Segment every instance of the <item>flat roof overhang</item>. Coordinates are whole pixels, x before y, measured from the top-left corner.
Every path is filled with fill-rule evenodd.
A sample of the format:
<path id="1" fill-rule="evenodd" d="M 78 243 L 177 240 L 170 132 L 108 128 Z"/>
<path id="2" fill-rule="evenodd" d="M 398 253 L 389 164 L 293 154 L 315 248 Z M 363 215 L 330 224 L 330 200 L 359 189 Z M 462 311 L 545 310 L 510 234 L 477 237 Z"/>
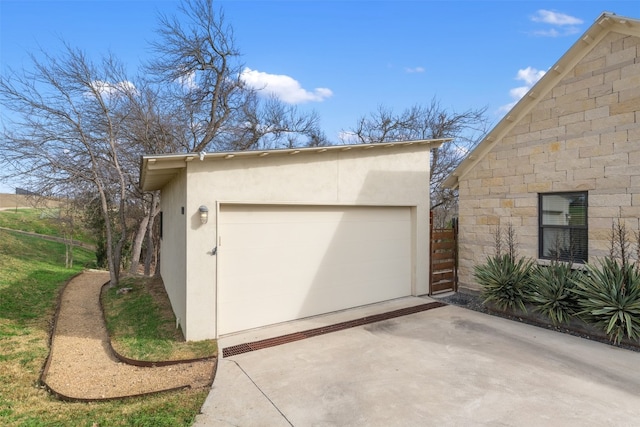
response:
<path id="1" fill-rule="evenodd" d="M 263 158 L 273 156 L 321 154 L 325 153 L 355 150 L 388 149 L 400 149 L 404 147 L 419 146 L 429 146 L 429 149 L 438 147 L 443 143 L 449 141 L 453 138 L 444 138 L 440 139 L 403 141 L 382 143 L 360 144 L 299 148 L 267 150 L 253 150 L 229 152 L 169 154 L 143 155 L 141 159 L 140 172 L 140 188 L 144 191 L 154 191 L 162 188 L 192 161 L 226 161 L 236 158 Z"/>

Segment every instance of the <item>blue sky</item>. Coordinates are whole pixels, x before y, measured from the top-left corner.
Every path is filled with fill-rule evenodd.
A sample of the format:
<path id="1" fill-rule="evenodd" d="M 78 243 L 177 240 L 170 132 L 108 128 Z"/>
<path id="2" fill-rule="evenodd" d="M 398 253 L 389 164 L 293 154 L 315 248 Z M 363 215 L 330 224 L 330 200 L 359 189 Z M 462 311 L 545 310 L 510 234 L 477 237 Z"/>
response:
<path id="1" fill-rule="evenodd" d="M 330 140 L 338 142 L 339 134 L 355 126 L 358 118 L 383 105 L 398 111 L 418 103 L 428 104 L 435 96 L 444 108 L 460 111 L 487 106 L 490 120 L 496 123 L 515 100 L 558 60 L 603 11 L 640 19 L 640 5 L 637 0 L 617 1 L 427 1 L 358 1 L 259 1 L 230 0 L 215 2 L 224 9 L 227 20 L 234 28 L 236 41 L 244 56 L 245 78 L 304 110 L 312 109 L 318 112 L 322 126 Z M 0 0 L 0 65 L 3 73 L 7 67 L 19 69 L 30 65 L 28 54 L 42 48 L 55 53 L 64 41 L 98 58 L 110 50 L 134 71 L 151 53 L 148 43 L 156 38 L 157 13 L 175 14 L 178 2 L 169 0 L 49 1 L 23 0 Z"/>

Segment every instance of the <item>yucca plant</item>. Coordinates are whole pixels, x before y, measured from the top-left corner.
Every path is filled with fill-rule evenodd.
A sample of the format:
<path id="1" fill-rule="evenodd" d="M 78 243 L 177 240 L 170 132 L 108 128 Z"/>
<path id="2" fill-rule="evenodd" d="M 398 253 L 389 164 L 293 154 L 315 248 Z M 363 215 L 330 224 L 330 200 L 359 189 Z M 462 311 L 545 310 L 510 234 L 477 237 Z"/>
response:
<path id="1" fill-rule="evenodd" d="M 574 316 L 578 310 L 577 295 L 571 290 L 575 289 L 577 278 L 581 273 L 572 269 L 572 265 L 566 262 L 562 262 L 554 260 L 547 266 L 536 265 L 533 269 L 530 278 L 531 291 L 530 300 L 534 305 L 534 310 L 539 312 L 550 319 L 553 324 L 557 325 L 568 322 L 572 316 Z"/>
<path id="2" fill-rule="evenodd" d="M 601 260 L 598 267 L 588 266 L 586 274 L 580 276 L 576 283 L 576 288 L 572 291 L 579 296 L 578 302 L 581 309 L 578 314 L 587 322 L 603 329 L 611 341 L 617 344 L 625 337 L 637 341 L 640 337 L 640 270 L 635 264 L 620 262 L 610 256 Z"/>
<path id="3" fill-rule="evenodd" d="M 524 258 L 514 259 L 510 254 L 502 254 L 488 257 L 486 264 L 474 266 L 474 276 L 477 281 L 482 287 L 482 296 L 485 303 L 494 303 L 499 309 L 508 310 L 520 309 L 526 312 L 526 304 L 529 298 L 530 290 L 529 282 L 533 261 Z"/>

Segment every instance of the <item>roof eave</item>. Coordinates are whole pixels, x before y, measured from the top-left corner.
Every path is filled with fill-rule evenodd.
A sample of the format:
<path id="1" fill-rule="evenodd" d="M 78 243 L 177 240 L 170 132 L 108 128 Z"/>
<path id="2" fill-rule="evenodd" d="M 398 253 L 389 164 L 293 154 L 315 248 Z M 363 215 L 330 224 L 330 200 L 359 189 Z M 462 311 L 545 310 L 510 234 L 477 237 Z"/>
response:
<path id="1" fill-rule="evenodd" d="M 436 148 L 444 143 L 452 140 L 452 138 L 442 138 L 438 139 L 401 141 L 369 144 L 359 144 L 283 149 L 267 150 L 253 150 L 229 152 L 169 154 L 143 155 L 140 164 L 140 188 L 144 191 L 154 191 L 160 189 L 192 161 L 197 159 L 201 161 L 210 160 L 228 160 L 236 158 L 250 157 L 263 158 L 268 156 L 279 155 L 317 154 L 334 151 L 364 150 L 410 146 L 414 145 L 427 146 L 431 149 Z M 158 171 L 154 177 L 164 173 L 164 178 L 157 179 L 153 182 L 149 182 L 149 171 Z"/>
<path id="2" fill-rule="evenodd" d="M 640 37 L 640 20 L 616 15 L 611 12 L 603 12 L 585 32 L 533 87 L 526 93 L 483 139 L 463 160 L 456 168 L 443 182 L 444 188 L 455 189 L 459 186 L 459 179 L 463 177 L 483 158 L 485 154 L 515 126 L 524 115 L 528 114 L 536 104 L 536 99 L 543 97 L 583 58 L 587 51 L 588 46 L 600 41 L 608 32 L 616 30 L 635 35 Z"/>

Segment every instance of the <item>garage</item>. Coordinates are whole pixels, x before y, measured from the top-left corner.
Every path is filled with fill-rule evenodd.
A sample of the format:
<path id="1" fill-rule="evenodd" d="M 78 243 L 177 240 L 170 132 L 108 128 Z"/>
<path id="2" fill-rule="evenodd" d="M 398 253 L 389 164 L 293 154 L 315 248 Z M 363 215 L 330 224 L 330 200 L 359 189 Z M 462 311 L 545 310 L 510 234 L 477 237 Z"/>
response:
<path id="1" fill-rule="evenodd" d="M 218 336 L 248 329 L 411 295 L 412 241 L 411 208 L 402 206 L 339 206 L 243 204 L 221 204 L 218 222 L 218 279 L 217 312 Z"/>
<path id="2" fill-rule="evenodd" d="M 141 166 L 141 188 L 145 191 L 160 191 L 161 254 L 160 273 L 179 327 L 187 340 L 208 339 L 269 325 L 413 295 L 423 295 L 429 292 L 429 262 L 430 151 L 447 140 L 443 139 L 230 152 L 143 155 Z"/>

